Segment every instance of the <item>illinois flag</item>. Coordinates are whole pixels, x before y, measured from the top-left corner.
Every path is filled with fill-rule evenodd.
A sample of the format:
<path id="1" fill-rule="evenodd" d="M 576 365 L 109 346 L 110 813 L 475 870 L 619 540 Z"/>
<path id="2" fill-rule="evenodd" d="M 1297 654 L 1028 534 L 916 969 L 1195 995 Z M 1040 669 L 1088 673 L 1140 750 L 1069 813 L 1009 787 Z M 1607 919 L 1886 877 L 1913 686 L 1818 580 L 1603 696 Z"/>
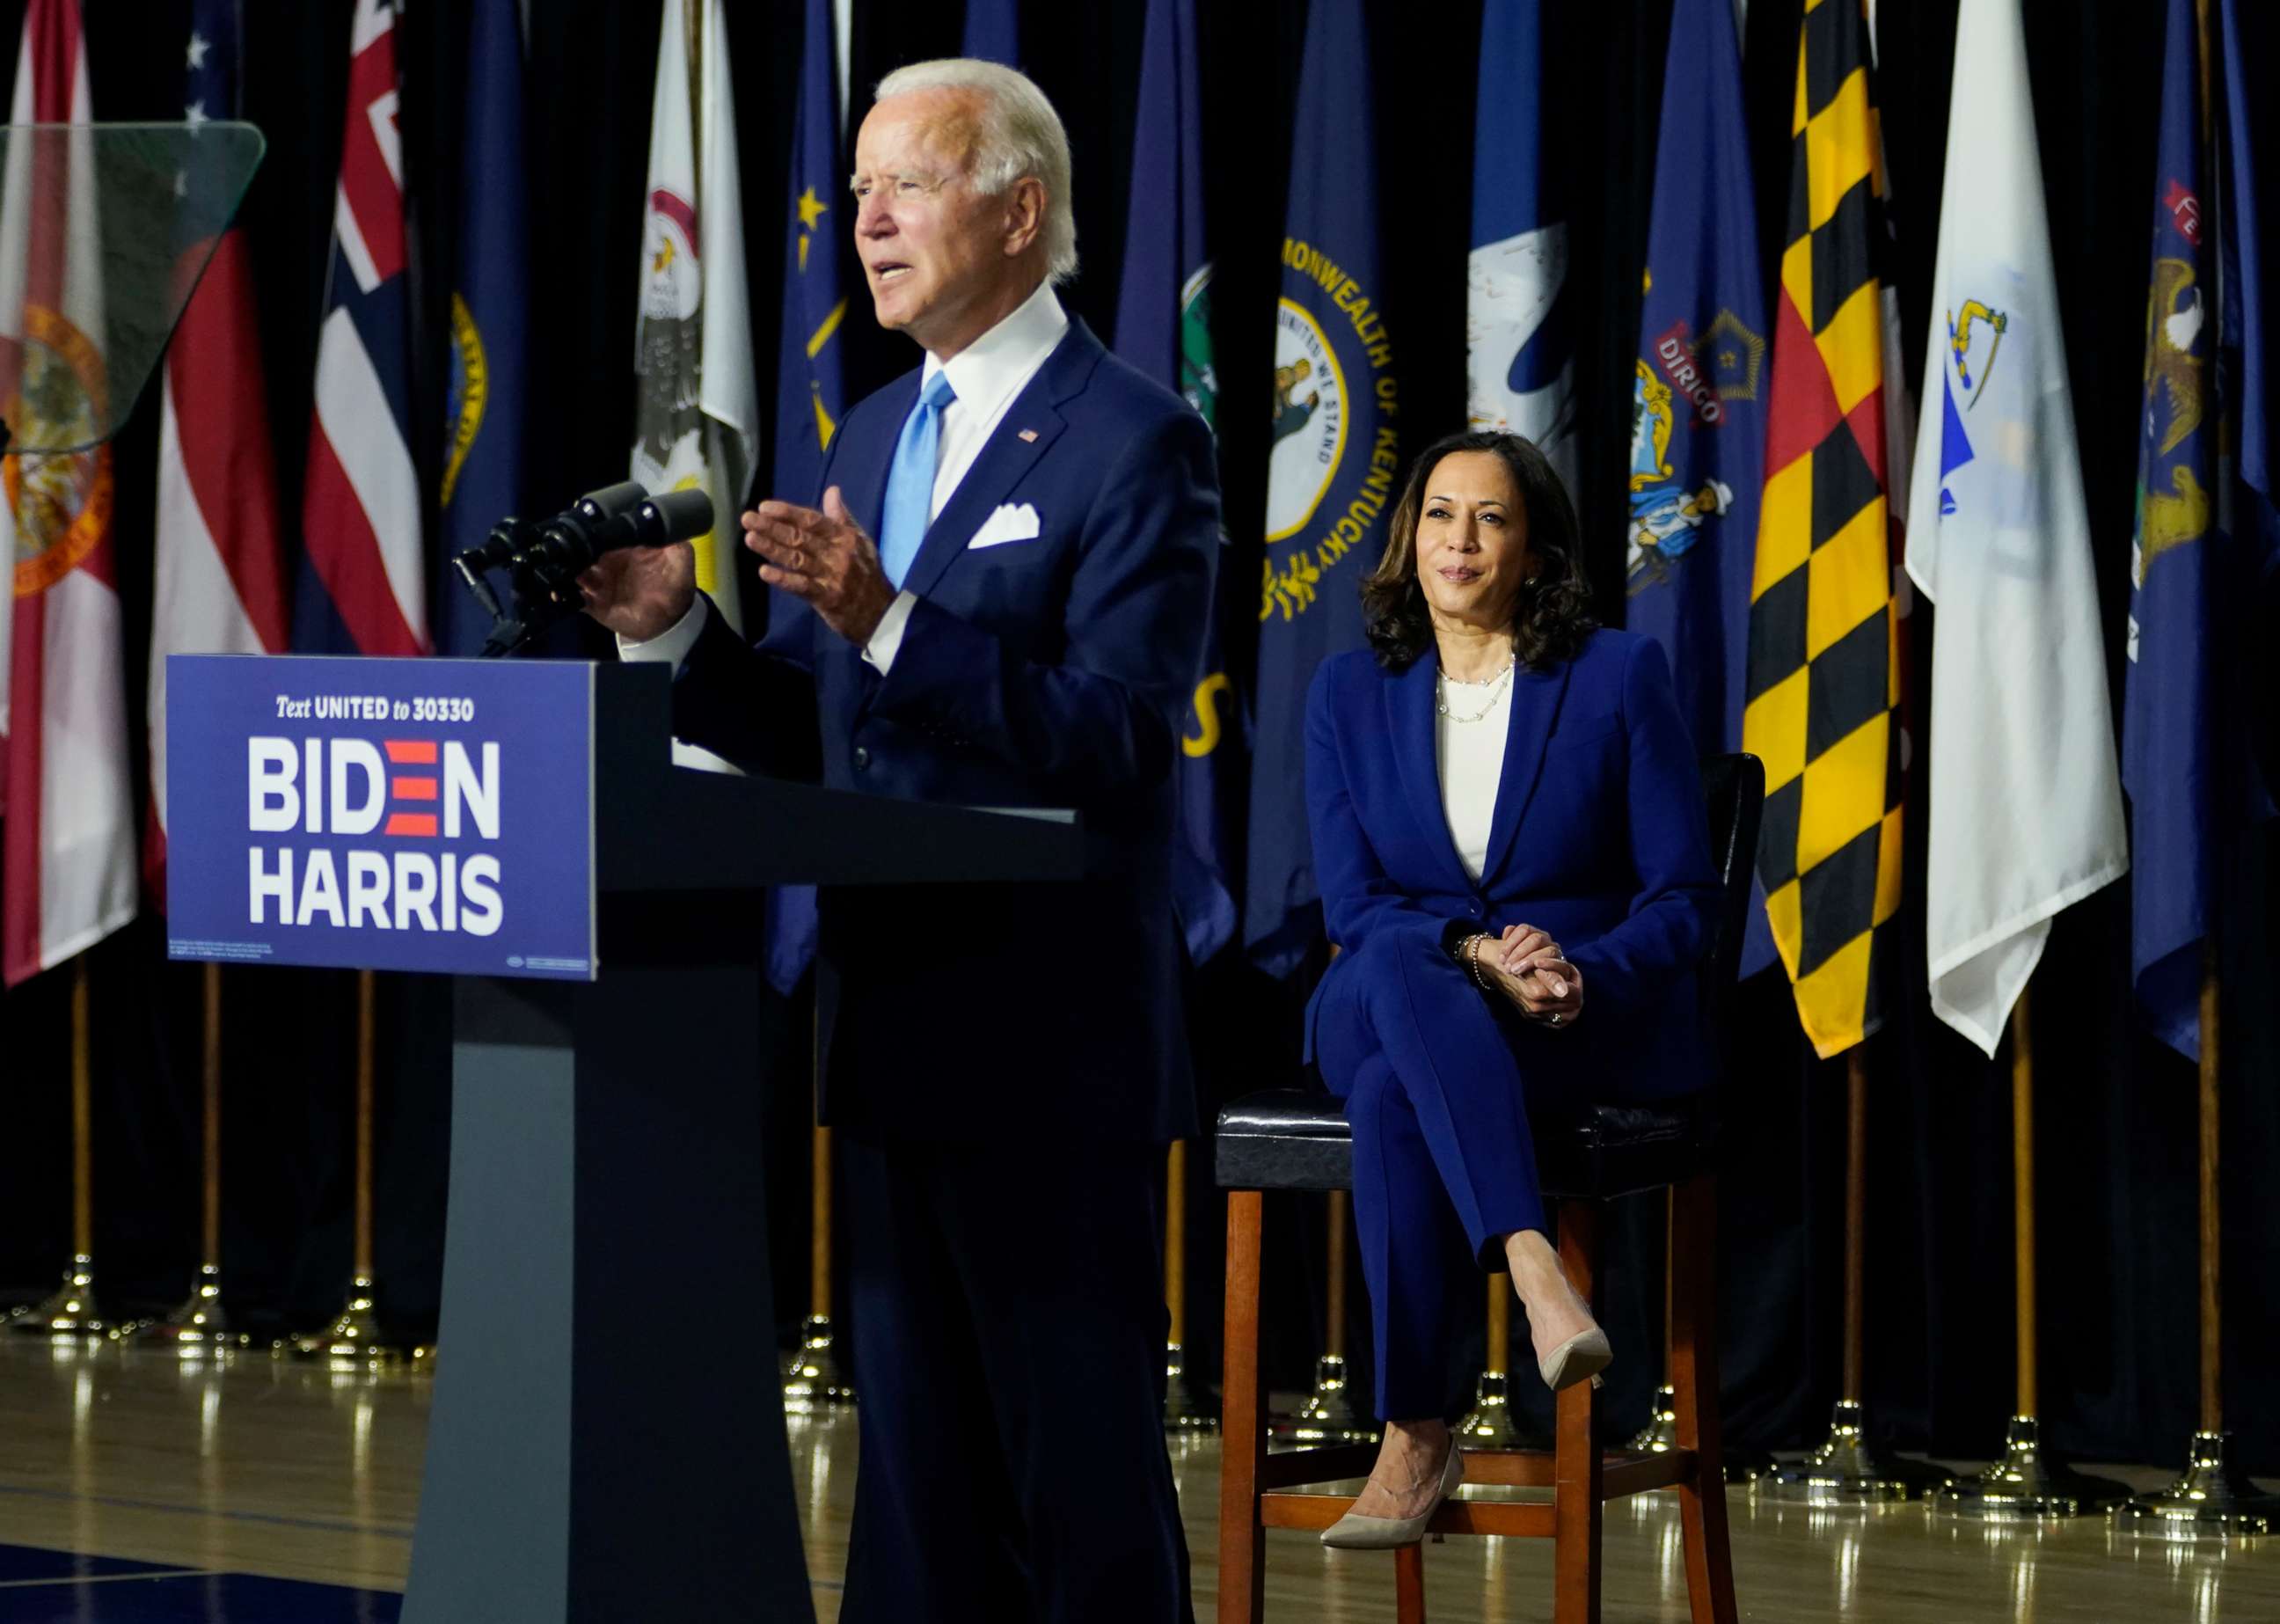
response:
<path id="1" fill-rule="evenodd" d="M 1880 1025 L 1879 972 L 1900 898 L 1902 791 L 1887 484 L 1883 305 L 1877 264 L 1884 241 L 1878 135 L 1861 0 L 1808 0 L 1800 31 L 1793 116 L 1790 216 L 1775 313 L 1764 484 L 1750 609 L 1744 748 L 1764 759 L 1768 789 L 1759 864 L 1775 945 L 1792 981 L 1805 1032 L 1823 1058 L 1852 1047 Z"/>
<path id="2" fill-rule="evenodd" d="M 635 368 L 639 389 L 629 477 L 654 491 L 703 488 L 712 496 L 717 528 L 695 541 L 697 581 L 735 627 L 743 625 L 735 566 L 736 516 L 746 493 L 757 443 L 759 409 L 748 307 L 732 79 L 721 0 L 669 0 L 664 10 L 652 109 Z"/>
<path id="3" fill-rule="evenodd" d="M 166 659 L 170 653 L 280 653 L 287 648 L 288 618 L 271 444 L 266 411 L 250 259 L 241 229 L 225 230 L 171 340 L 161 376 L 160 437 L 156 508 L 155 587 L 148 694 L 150 815 L 142 858 L 147 887 L 163 905 L 166 845 Z M 214 119 L 236 116 L 243 43 L 237 0 L 195 0 L 185 51 L 184 109 Z M 202 251 L 204 243 L 178 243 L 185 253 Z M 195 171 L 183 178 L 189 187 L 202 183 Z"/>
<path id="4" fill-rule="evenodd" d="M 2055 289 L 2018 0 L 1966 0 L 1959 14 L 1929 352 L 1911 497 L 1906 570 L 1937 610 L 1931 665 L 1926 946 L 1934 1012 L 1991 1057 L 2013 1005 L 2041 957 L 2053 915 L 2123 874 L 2127 853 L 2099 615 Z"/>
<path id="5" fill-rule="evenodd" d="M 1321 930 L 1304 801 L 1305 710 L 1310 682 L 1322 658 L 1363 643 L 1360 584 L 1382 555 L 1399 468 L 1394 350 L 1384 317 L 1370 59 L 1360 0 L 1317 0 L 1308 13 L 1299 80 L 1276 319 L 1267 495 L 1256 675 L 1257 718 L 1244 924 L 1245 947 L 1254 960 L 1276 976 L 1292 973 Z"/>
<path id="6" fill-rule="evenodd" d="M 0 918 L 0 966 L 10 987 L 67 959 L 132 920 L 137 906 L 123 682 L 121 618 L 112 535 L 112 464 L 107 443 L 81 451 L 0 458 L 12 536 L 12 589 L 0 712 L 5 718 L 4 776 L 4 918 Z M 87 443 L 108 431 L 125 402 L 112 400 L 105 363 L 106 325 L 94 155 L 84 135 L 27 139 L 11 142 L 0 211 L 0 414 L 22 445 Z M 25 14 L 10 122 L 84 125 L 92 114 L 77 0 L 32 0 Z"/>
<path id="7" fill-rule="evenodd" d="M 320 329 L 303 516 L 304 547 L 293 627 L 295 647 L 307 652 L 406 656 L 426 653 L 429 646 L 421 496 L 409 435 L 412 341 L 393 10 L 389 0 L 358 0 L 350 26 L 348 104 L 337 185 L 326 314 Z"/>
<path id="8" fill-rule="evenodd" d="M 1574 496 L 1576 493 L 1575 406 L 1571 335 L 1562 293 L 1568 264 L 1568 230 L 1552 193 L 1559 170 L 1545 145 L 1543 0 L 1486 0 L 1481 35 L 1467 311 L 1468 420 L 1474 427 L 1506 429 L 1529 438 L 1542 449 Z"/>

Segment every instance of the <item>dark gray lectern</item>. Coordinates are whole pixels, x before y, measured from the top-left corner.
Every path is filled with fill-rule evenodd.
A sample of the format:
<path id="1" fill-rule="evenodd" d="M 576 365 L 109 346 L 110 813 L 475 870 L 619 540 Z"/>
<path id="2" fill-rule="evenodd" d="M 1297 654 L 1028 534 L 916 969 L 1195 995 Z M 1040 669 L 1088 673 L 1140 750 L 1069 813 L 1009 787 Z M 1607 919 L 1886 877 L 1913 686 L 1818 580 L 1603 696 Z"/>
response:
<path id="1" fill-rule="evenodd" d="M 669 694 L 662 667 L 627 666 L 597 670 L 592 749 L 600 974 L 592 983 L 462 978 L 457 985 L 450 1203 L 437 1370 L 405 1624 L 813 1618 L 793 1497 L 775 1355 L 762 1181 L 759 887 L 785 882 L 841 884 L 1068 879 L 1082 871 L 1082 835 L 1070 821 L 929 805 L 676 769 L 668 765 Z"/>

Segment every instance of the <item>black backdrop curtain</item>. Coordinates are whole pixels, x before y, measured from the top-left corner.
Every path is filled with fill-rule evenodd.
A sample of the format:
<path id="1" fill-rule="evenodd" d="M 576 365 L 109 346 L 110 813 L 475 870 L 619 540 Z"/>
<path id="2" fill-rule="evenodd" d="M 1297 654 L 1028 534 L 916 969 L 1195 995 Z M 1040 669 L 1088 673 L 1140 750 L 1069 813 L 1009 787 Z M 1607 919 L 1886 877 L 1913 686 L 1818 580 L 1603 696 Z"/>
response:
<path id="1" fill-rule="evenodd" d="M 2135 1030 L 2127 978 L 2127 887 L 2114 887 L 2060 918 L 2037 981 L 2044 1411 L 2053 1445 L 2080 1459 L 2173 1460 L 2194 1420 L 2194 1071 Z M 1907 1447 L 1988 1455 L 2011 1405 L 2009 1076 L 1931 1019 L 1918 984 L 1870 1050 L 1868 1395 L 1878 1432 Z M 630 436 L 632 335 L 651 89 L 662 0 L 528 0 L 534 344 L 527 508 L 548 508 L 621 472 Z M 2025 0 L 2059 282 L 2118 704 L 2162 12 L 2160 0 Z M 1728 1436 L 1774 1448 L 1814 1441 L 1837 1389 L 1844 1067 L 1811 1059 L 1777 974 L 1748 985 L 1722 1195 Z M 355 1007 L 347 975 L 261 969 L 227 974 L 224 1275 L 258 1330 L 313 1321 L 335 1306 L 349 1273 L 348 1133 Z M 1551 6 L 1551 119 L 1571 193 L 1571 295 L 1584 422 L 1580 499 L 1605 616 L 1620 620 L 1630 368 L 1669 0 Z M 104 1285 L 128 1307 L 179 1298 L 196 1258 L 198 971 L 163 964 L 160 925 L 150 916 L 94 951 L 96 1251 Z M 1460 421 L 1477 3 L 1375 7 L 1371 80 L 1383 143 L 1389 321 L 1412 450 Z M 1262 512 L 1268 335 L 1285 182 L 1304 0 L 1199 7 L 1227 508 L 1239 543 Z M 271 146 L 246 205 L 287 535 L 296 524 L 346 74 L 347 1 L 247 0 L 246 110 Z M 2271 840 L 2253 839 L 2231 854 L 2226 1116 L 2229 1411 L 2251 1469 L 2280 1471 L 2280 1381 L 2262 1354 L 2280 1334 L 2280 1224 L 2260 1177 L 2280 1151 L 2269 928 L 2280 908 Z M 386 1318 L 409 1335 L 434 1328 L 449 1117 L 444 985 L 410 976 L 382 982 L 377 1263 Z M 1142 6 L 1033 4 L 1023 17 L 1025 65 L 1064 112 L 1074 145 L 1082 270 L 1067 303 L 1109 334 L 1123 235 Z M 50 973 L 0 1000 L 0 1283 L 19 1300 L 48 1288 L 68 1250 L 68 975 Z M 403 19 L 403 128 L 428 329 L 417 446 L 435 489 L 463 55 L 465 4 L 428 0 Z M 1884 8 L 1881 81 L 1911 373 L 1920 366 L 1944 152 L 1954 0 Z M 783 186 L 801 7 L 793 0 L 730 4 L 758 370 L 771 400 Z M 1224 957 L 1198 974 L 1190 1020 L 1208 1104 L 1295 1075 L 1297 995 Z M 98 118 L 178 118 L 186 0 L 82 0 Z M 782 1062 L 768 1193 L 785 1326 L 804 1308 L 806 1017 L 796 1000 L 758 1006 Z M 1660 1208 L 1637 1203 L 1615 1230 L 1608 1322 L 1621 1351 L 1610 1397 L 1621 1425 L 1637 1424 L 1659 1365 Z M 1777 263 L 1799 3 L 1757 0 L 1747 15 L 1745 69 L 1768 268 Z M 150 609 L 154 400 L 145 398 L 119 445 L 117 527 L 137 778 Z M 1298 1386 L 1321 1334 L 1321 1207 L 1294 1199 L 1270 1209 L 1270 1374 Z M 896 64 L 956 50 L 958 6 L 858 0 L 852 43 L 854 96 Z M 1220 1201 L 1204 1174 L 1192 1181 L 1191 1371 L 1215 1367 Z M 843 327 L 851 396 L 911 365 L 911 349 L 858 318 Z M 2277 687 L 2268 634 L 2238 674 L 2270 759 Z M 2264 9 L 2243 5 L 2258 61 L 2280 42 Z M 22 0 L 0 0 L 0 42 L 11 75 Z M 1253 632 L 1238 602 L 1226 631 L 1235 670 Z M 1931 616 L 1920 607 L 1910 631 L 1923 671 Z M 734 1222 L 754 1192 L 721 1191 L 721 1221 Z M 1367 1334 L 1348 1333 L 1367 1383 Z M 1452 1383 L 1479 1348 L 1454 1350 Z"/>

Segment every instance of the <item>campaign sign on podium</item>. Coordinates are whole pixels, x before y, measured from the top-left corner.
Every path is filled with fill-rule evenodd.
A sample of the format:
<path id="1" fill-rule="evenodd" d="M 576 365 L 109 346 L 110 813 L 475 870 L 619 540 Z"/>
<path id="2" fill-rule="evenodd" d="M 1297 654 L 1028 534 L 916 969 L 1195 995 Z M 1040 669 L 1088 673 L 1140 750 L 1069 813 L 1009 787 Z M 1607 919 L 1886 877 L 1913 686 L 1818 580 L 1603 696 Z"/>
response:
<path id="1" fill-rule="evenodd" d="M 592 743 L 594 667 L 588 664 L 177 655 L 168 657 L 167 819 L 171 845 L 199 860 L 168 864 L 169 958 L 590 981 L 597 975 Z"/>

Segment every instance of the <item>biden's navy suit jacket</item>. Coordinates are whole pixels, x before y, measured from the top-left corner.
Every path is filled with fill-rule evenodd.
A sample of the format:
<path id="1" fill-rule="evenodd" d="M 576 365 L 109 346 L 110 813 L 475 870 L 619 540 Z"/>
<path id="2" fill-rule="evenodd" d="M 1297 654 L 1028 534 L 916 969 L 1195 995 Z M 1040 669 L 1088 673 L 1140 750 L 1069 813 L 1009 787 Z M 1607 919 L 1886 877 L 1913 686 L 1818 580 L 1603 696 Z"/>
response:
<path id="1" fill-rule="evenodd" d="M 903 584 L 919 598 L 885 677 L 803 606 L 754 648 L 712 614 L 674 682 L 675 733 L 744 766 L 851 790 L 974 807 L 1075 807 L 1092 852 L 1081 882 L 825 889 L 819 897 L 818 992 L 825 1054 L 824 1120 L 878 1134 L 982 1140 L 1022 1133 L 1162 1143 L 1196 1131 L 1170 879 L 1178 740 L 1202 657 L 1221 516 L 1209 428 L 1185 403 L 1118 359 L 1077 319 L 1010 407 L 928 531 Z M 832 438 L 825 474 L 869 535 L 878 536 L 891 456 L 921 380 L 916 370 L 855 405 Z M 1008 504 L 1035 511 L 1036 538 L 968 549 L 977 528 Z"/>
<path id="2" fill-rule="evenodd" d="M 1319 984 L 1306 1017 L 1310 1052 L 1319 1011 L 1341 978 L 1370 973 L 1360 948 L 1388 933 L 1408 933 L 1423 944 L 1521 923 L 1547 931 L 1583 975 L 1584 1007 L 1574 1028 L 1556 1032 L 1506 1022 L 1526 1048 L 1524 1074 L 1613 1099 L 1660 1097 L 1703 1088 L 1712 1078 L 1701 1028 L 1697 970 L 1713 942 L 1719 893 L 1698 765 L 1660 647 L 1640 635 L 1601 628 L 1572 660 L 1515 672 L 1486 865 L 1479 881 L 1467 879 L 1447 827 L 1436 750 L 1437 656 L 1430 650 L 1400 673 L 1383 669 L 1367 650 L 1334 655 L 1319 668 L 1308 698 L 1307 795 L 1316 875 L 1329 936 L 1343 951 Z"/>

